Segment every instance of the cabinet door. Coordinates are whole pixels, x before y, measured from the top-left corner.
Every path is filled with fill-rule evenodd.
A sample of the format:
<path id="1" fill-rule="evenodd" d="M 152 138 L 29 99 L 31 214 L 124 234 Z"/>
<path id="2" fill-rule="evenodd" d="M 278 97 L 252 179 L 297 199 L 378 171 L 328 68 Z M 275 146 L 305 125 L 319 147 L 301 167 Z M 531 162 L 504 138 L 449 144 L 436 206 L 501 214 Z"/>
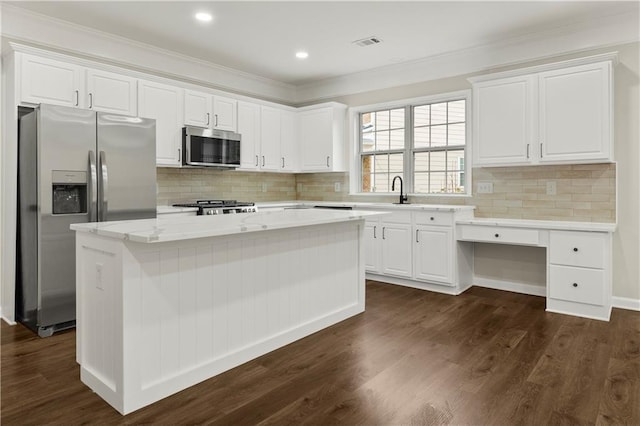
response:
<path id="1" fill-rule="evenodd" d="M 184 90 L 184 125 L 207 128 L 211 127 L 212 96 L 206 93 L 189 90 Z"/>
<path id="2" fill-rule="evenodd" d="M 254 170 L 259 168 L 260 144 L 260 105 L 244 102 L 238 102 L 238 132 L 241 136 L 241 153 L 240 168 L 245 169 Z"/>
<path id="3" fill-rule="evenodd" d="M 27 55 L 22 55 L 20 63 L 20 98 L 21 102 L 36 104 L 43 103 L 75 107 L 82 107 L 81 93 L 84 91 L 82 86 L 82 68 L 75 65 L 44 58 Z"/>
<path id="4" fill-rule="evenodd" d="M 606 161 L 611 159 L 611 93 L 610 78 L 611 68 L 609 63 L 598 63 L 545 72 L 539 75 L 539 126 L 541 153 L 540 162 L 601 160 Z"/>
<path id="5" fill-rule="evenodd" d="M 88 69 L 86 73 L 87 91 L 86 104 L 88 108 L 93 110 L 133 116 L 137 116 L 137 79 L 114 73 L 92 69 Z"/>
<path id="6" fill-rule="evenodd" d="M 221 130 L 231 131 L 235 132 L 237 129 L 237 100 L 218 96 L 213 96 L 213 128 Z"/>
<path id="7" fill-rule="evenodd" d="M 299 117 L 300 129 L 301 155 L 301 170 L 306 171 L 320 170 L 325 171 L 331 169 L 332 155 L 333 134 L 332 127 L 333 113 L 331 108 L 323 108 L 317 110 L 301 112 Z"/>
<path id="8" fill-rule="evenodd" d="M 448 285 L 453 285 L 453 270 L 452 266 L 453 250 L 452 230 L 448 227 L 440 227 L 436 226 L 425 227 L 421 226 L 415 229 L 414 273 L 414 278 L 419 280 L 432 281 Z"/>
<path id="9" fill-rule="evenodd" d="M 280 110 L 274 108 L 262 106 L 261 109 L 261 132 L 260 169 L 265 170 L 279 171 L 281 167 L 280 145 L 281 131 L 281 127 Z"/>
<path id="10" fill-rule="evenodd" d="M 281 139 L 280 143 L 281 159 L 281 171 L 296 171 L 298 167 L 298 146 L 296 142 L 296 135 L 297 131 L 296 126 L 296 117 L 293 112 L 285 111 L 281 111 Z"/>
<path id="11" fill-rule="evenodd" d="M 388 223 L 382 222 L 382 270 L 384 274 L 406 277 L 412 277 L 411 234 L 411 225 Z"/>
<path id="12" fill-rule="evenodd" d="M 179 166 L 181 162 L 181 147 L 183 112 L 182 108 L 183 102 L 183 92 L 181 88 L 145 81 L 140 81 L 138 86 L 139 116 L 156 119 L 156 157 L 158 165 L 167 166 Z"/>
<path id="13" fill-rule="evenodd" d="M 474 115 L 473 126 L 473 145 L 474 165 L 497 165 L 527 163 L 535 156 L 531 142 L 534 118 L 534 89 L 535 81 L 533 76 L 521 76 L 512 78 L 489 81 L 475 84 L 473 90 Z"/>
<path id="14" fill-rule="evenodd" d="M 380 233 L 380 226 L 379 221 L 366 221 L 364 229 L 364 244 L 365 270 L 369 272 L 380 273 L 380 248 L 379 243 Z"/>

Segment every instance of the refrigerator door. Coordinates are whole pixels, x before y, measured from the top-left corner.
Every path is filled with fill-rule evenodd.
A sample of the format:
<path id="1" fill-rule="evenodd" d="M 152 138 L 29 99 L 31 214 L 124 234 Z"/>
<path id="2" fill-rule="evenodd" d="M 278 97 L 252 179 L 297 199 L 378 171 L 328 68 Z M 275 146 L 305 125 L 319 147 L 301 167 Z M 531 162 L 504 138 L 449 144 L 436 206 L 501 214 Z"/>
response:
<path id="1" fill-rule="evenodd" d="M 156 199 L 157 195 L 156 184 L 155 135 L 155 120 L 104 113 L 97 113 L 97 134 L 98 150 L 97 154 L 98 194 L 98 217 L 100 221 L 129 220 L 156 217 Z"/>
<path id="2" fill-rule="evenodd" d="M 39 304 L 38 326 L 42 328 L 67 322 L 75 321 L 75 233 L 69 229 L 71 224 L 90 221 L 91 178 L 89 171 L 89 155 L 96 149 L 95 124 L 95 112 L 72 108 L 47 105 L 40 105 L 37 128 L 38 203 L 40 221 L 38 225 L 38 256 Z"/>

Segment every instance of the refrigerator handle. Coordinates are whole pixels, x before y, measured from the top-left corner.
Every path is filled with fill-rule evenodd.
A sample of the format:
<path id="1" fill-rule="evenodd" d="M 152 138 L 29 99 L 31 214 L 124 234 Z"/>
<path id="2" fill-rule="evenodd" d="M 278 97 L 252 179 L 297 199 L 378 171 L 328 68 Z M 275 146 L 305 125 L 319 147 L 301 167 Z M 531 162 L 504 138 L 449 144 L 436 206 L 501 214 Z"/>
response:
<path id="1" fill-rule="evenodd" d="M 97 180 L 96 157 L 94 151 L 89 151 L 89 207 L 88 205 L 89 222 L 97 222 Z"/>
<path id="2" fill-rule="evenodd" d="M 99 221 L 107 221 L 108 199 L 107 195 L 108 191 L 108 172 L 107 167 L 106 156 L 105 151 L 100 151 L 99 158 L 100 161 L 101 179 L 100 185 L 101 189 L 101 196 L 99 202 L 99 210 L 100 214 Z"/>

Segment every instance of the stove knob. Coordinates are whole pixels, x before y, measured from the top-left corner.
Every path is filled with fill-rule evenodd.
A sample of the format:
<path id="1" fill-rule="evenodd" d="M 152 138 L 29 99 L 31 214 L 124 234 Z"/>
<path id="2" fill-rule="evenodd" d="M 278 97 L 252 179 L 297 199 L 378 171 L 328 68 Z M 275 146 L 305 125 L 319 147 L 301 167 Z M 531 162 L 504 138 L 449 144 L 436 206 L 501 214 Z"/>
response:
<path id="1" fill-rule="evenodd" d="M 206 215 L 214 215 L 215 213 L 215 211 L 213 210 L 207 210 L 206 213 Z"/>

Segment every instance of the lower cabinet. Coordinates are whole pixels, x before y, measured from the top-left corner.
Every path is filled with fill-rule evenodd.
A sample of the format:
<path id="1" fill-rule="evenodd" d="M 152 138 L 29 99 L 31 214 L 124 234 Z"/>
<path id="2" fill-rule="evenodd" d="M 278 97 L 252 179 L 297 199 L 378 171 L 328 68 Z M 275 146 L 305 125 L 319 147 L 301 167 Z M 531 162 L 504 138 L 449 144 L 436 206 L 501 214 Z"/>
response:
<path id="1" fill-rule="evenodd" d="M 380 264 L 380 248 L 378 242 L 378 238 L 379 220 L 371 221 L 367 220 L 365 223 L 364 234 L 365 242 L 364 246 L 365 250 L 364 259 L 365 257 L 365 270 L 368 272 L 378 273 L 381 271 Z"/>
<path id="2" fill-rule="evenodd" d="M 411 223 L 406 224 L 381 222 L 381 237 L 382 272 L 385 274 L 403 277 L 412 277 L 411 240 Z"/>
<path id="3" fill-rule="evenodd" d="M 414 269 L 414 278 L 419 280 L 432 281 L 451 286 L 455 285 L 453 278 L 453 233 L 451 227 L 435 226 L 416 226 L 415 230 L 414 253 L 413 265 Z"/>

